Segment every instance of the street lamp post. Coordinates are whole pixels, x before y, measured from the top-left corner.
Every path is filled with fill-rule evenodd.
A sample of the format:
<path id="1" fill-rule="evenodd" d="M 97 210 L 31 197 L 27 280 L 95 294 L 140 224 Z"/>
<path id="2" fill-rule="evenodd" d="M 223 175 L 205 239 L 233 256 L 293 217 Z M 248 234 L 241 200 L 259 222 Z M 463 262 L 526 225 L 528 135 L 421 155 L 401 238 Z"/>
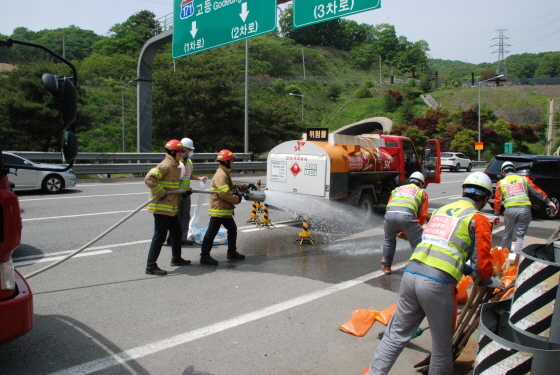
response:
<path id="1" fill-rule="evenodd" d="M 504 76 L 504 73 L 499 75 L 492 78 L 481 81 L 478 82 L 478 143 L 482 142 L 481 141 L 481 83 L 493 80 L 500 78 Z M 478 161 L 482 160 L 481 159 L 481 151 L 479 148 L 478 153 Z"/>
<path id="2" fill-rule="evenodd" d="M 122 86 L 121 90 L 122 104 L 122 151 L 124 154 L 125 150 L 125 120 L 124 101 L 124 88 L 128 86 L 130 84 L 136 81 L 137 80 L 132 80 Z"/>
<path id="3" fill-rule="evenodd" d="M 299 94 L 289 93 L 289 95 L 294 96 L 296 96 L 301 97 L 302 103 L 302 123 L 304 120 L 304 96 Z"/>

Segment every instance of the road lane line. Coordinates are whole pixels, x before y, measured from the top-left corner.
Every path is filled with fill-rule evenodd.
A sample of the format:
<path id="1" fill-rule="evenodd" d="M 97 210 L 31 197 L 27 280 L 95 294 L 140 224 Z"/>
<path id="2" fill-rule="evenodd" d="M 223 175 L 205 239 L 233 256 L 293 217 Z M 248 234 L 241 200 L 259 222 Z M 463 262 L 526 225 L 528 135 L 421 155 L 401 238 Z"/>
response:
<path id="1" fill-rule="evenodd" d="M 129 213 L 133 211 L 134 210 L 126 210 L 124 211 L 120 211 L 104 212 L 94 213 L 84 214 L 72 215 L 58 216 L 52 217 L 34 218 L 22 219 L 23 222 L 30 221 L 49 220 L 56 219 L 60 219 L 73 218 L 80 217 L 93 216 L 104 215 L 122 213 Z M 207 203 L 202 206 L 206 206 L 209 204 Z"/>
<path id="2" fill-rule="evenodd" d="M 429 198 L 429 202 L 430 201 L 445 199 L 457 199 L 463 197 L 460 195 L 457 195 L 453 196 L 447 196 L 435 198 Z"/>
<path id="3" fill-rule="evenodd" d="M 122 196 L 126 196 L 143 194 L 147 196 L 150 194 L 147 192 L 142 192 L 140 193 L 132 193 L 116 194 L 96 195 L 82 196 L 84 195 L 74 196 L 69 196 L 47 197 L 36 198 L 24 199 L 19 199 L 20 202 L 35 201 L 53 200 L 66 199 L 75 199 L 90 198 L 105 197 Z"/>
<path id="4" fill-rule="evenodd" d="M 109 245 L 90 247 L 84 251 L 84 253 L 89 252 L 95 250 L 100 250 L 118 247 L 128 246 L 149 243 L 151 243 L 151 240 L 143 240 L 139 241 L 129 242 Z M 14 262 L 17 261 L 33 259 L 38 259 L 49 256 L 53 256 L 66 255 L 73 252 L 78 249 L 68 250 L 45 254 L 24 256 L 20 257 L 13 257 Z"/>
<path id="5" fill-rule="evenodd" d="M 103 370 L 133 360 L 202 338 L 248 323 L 282 312 L 350 288 L 384 275 L 383 271 L 376 271 L 357 278 L 331 286 L 327 288 L 252 312 L 188 332 L 173 336 L 163 340 L 158 341 L 131 349 L 69 368 L 50 374 L 52 375 L 65 375 L 88 374 Z M 398 270 L 404 268 L 408 262 L 402 262 L 395 265 L 392 270 Z"/>
<path id="6" fill-rule="evenodd" d="M 90 216 L 106 215 L 111 214 L 125 213 L 129 213 L 133 211 L 134 210 L 125 210 L 127 211 L 123 211 L 103 212 L 86 214 L 70 215 L 61 216 L 49 217 L 36 218 L 22 219 L 22 222 L 33 221 L 48 220 L 59 219 L 72 218 Z"/>
<path id="7" fill-rule="evenodd" d="M 65 256 L 48 256 L 50 257 L 46 257 L 38 259 L 24 261 L 18 262 L 14 262 L 14 266 L 18 267 L 21 266 L 30 265 L 38 263 L 42 263 L 46 262 L 57 261 L 63 258 Z M 77 254 L 74 258 L 81 257 L 97 255 L 111 253 L 114 251 L 108 250 L 102 250 L 98 251 L 89 251 L 91 252 Z"/>

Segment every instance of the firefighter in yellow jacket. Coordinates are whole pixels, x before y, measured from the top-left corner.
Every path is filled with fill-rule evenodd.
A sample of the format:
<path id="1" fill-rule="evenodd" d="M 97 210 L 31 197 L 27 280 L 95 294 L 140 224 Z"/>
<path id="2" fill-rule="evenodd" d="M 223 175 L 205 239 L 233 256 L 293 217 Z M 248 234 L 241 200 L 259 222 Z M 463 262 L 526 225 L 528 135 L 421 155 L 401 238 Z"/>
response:
<path id="1" fill-rule="evenodd" d="M 256 190 L 255 184 L 233 184 L 231 177 L 231 170 L 236 156 L 229 150 L 222 150 L 218 154 L 216 159 L 220 164 L 212 180 L 210 189 L 218 193 L 210 195 L 210 205 L 209 209 L 210 221 L 201 246 L 201 254 L 200 263 L 208 265 L 218 265 L 218 261 L 212 258 L 210 255 L 214 239 L 222 225 L 227 229 L 227 259 L 234 260 L 244 260 L 245 256 L 237 252 L 236 246 L 237 236 L 237 227 L 233 217 L 235 205 L 241 203 L 242 197 L 236 191 L 244 191 L 250 188 Z"/>
<path id="2" fill-rule="evenodd" d="M 145 183 L 150 189 L 150 199 L 157 195 L 158 199 L 152 202 L 148 206 L 148 212 L 153 214 L 155 226 L 154 233 L 150 247 L 147 261 L 146 274 L 162 276 L 167 274 L 167 271 L 160 269 L 157 264 L 157 260 L 159 256 L 168 231 L 170 232 L 172 247 L 172 251 L 171 266 L 182 266 L 189 265 L 192 261 L 182 259 L 181 254 L 181 242 L 182 230 L 178 215 L 179 194 L 167 194 L 167 191 L 178 190 L 181 177 L 181 170 L 179 166 L 180 159 L 184 156 L 185 150 L 180 141 L 176 140 L 170 140 L 165 146 L 167 155 L 163 161 L 149 171 L 145 178 Z"/>

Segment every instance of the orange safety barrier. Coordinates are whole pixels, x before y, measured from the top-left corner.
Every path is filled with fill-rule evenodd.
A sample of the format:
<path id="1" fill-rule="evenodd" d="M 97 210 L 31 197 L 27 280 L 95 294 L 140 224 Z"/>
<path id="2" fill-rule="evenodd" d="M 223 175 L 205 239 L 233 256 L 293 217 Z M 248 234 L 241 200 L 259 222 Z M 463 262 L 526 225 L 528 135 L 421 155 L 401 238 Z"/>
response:
<path id="1" fill-rule="evenodd" d="M 470 276 L 466 276 L 464 275 L 458 283 L 456 287 L 457 287 L 457 303 L 461 304 L 465 304 L 467 302 L 468 298 L 468 289 L 473 280 Z"/>
<path id="2" fill-rule="evenodd" d="M 504 264 L 507 262 L 509 254 L 509 250 L 505 248 L 499 249 L 497 248 L 499 247 L 493 247 L 490 252 L 492 257 L 492 261 L 494 272 L 494 276 L 500 276 L 502 273 L 504 268 Z"/>
<path id="3" fill-rule="evenodd" d="M 339 325 L 339 329 L 344 332 L 360 337 L 363 337 L 369 330 L 376 320 L 385 325 L 387 325 L 396 309 L 396 304 L 382 311 L 378 311 L 370 309 L 359 309 L 352 312 L 350 321 L 343 324 Z"/>

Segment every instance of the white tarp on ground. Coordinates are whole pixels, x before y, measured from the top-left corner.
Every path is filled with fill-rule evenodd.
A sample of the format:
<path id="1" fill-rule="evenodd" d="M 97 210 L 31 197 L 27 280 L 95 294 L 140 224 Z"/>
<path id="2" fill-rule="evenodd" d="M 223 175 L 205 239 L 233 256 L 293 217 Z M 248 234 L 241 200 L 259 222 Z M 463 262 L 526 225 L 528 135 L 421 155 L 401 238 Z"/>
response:
<path id="1" fill-rule="evenodd" d="M 187 239 L 194 241 L 199 244 L 202 244 L 203 239 L 208 227 L 208 226 L 200 228 L 200 214 L 207 211 L 203 209 L 203 205 L 209 198 L 208 194 L 196 193 L 192 195 L 192 201 L 196 200 L 196 203 L 193 214 L 189 223 L 189 230 Z M 214 240 L 213 245 L 226 244 L 227 242 L 227 231 L 222 226 Z M 207 186 L 201 181 L 200 181 L 199 190 L 205 190 Z M 205 218 L 201 221 L 207 224 L 209 219 Z"/>

